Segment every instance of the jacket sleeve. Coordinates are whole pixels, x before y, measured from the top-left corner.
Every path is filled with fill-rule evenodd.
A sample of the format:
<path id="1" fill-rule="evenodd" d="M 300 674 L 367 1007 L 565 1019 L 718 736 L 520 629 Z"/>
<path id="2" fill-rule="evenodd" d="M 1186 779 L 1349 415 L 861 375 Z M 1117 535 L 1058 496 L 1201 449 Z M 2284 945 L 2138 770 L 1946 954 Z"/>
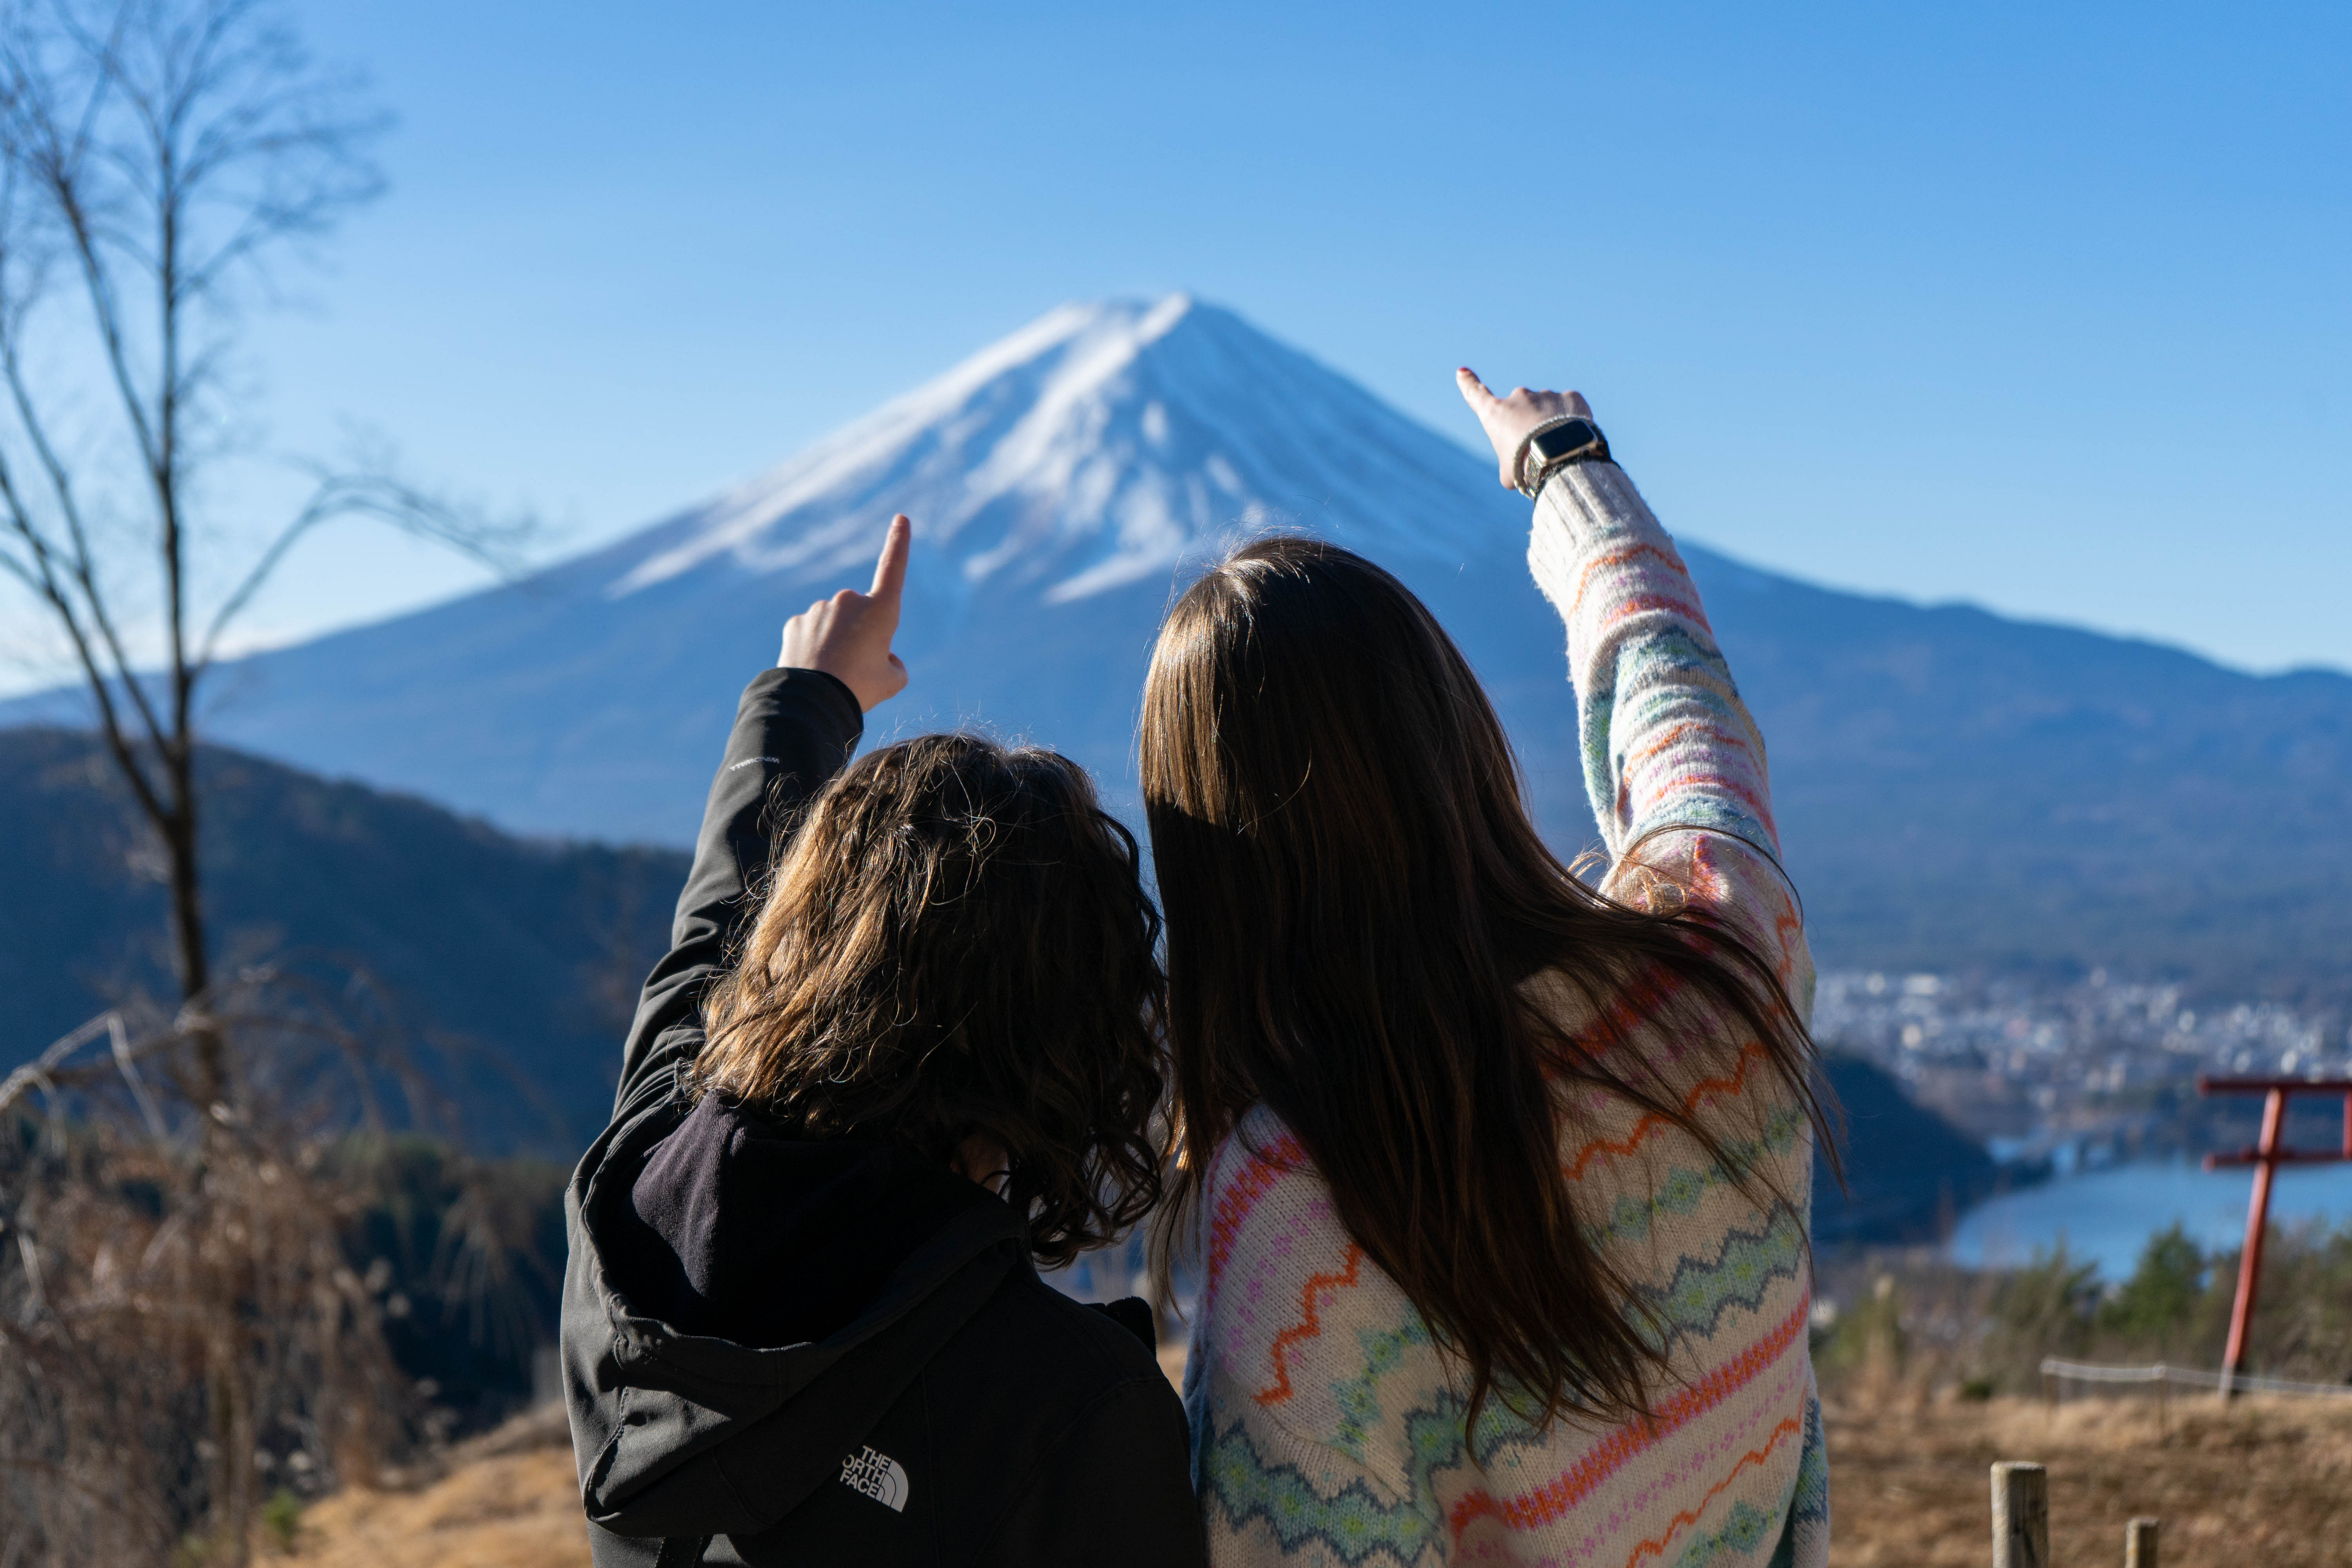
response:
<path id="1" fill-rule="evenodd" d="M 991 1568 L 1032 1564 L 1059 1568 L 1117 1563 L 1124 1568 L 1206 1568 L 1207 1550 L 1201 1511 L 1189 1481 L 1189 1436 L 1181 1406 L 1165 1381 L 1135 1379 L 1112 1388 L 1076 1420 L 1038 1468 L 1037 1478 L 1017 1496 L 1001 1517 L 978 1561 Z"/>
<path id="2" fill-rule="evenodd" d="M 675 910 L 669 951 L 654 967 L 644 987 L 625 1043 L 614 1118 L 622 1121 L 646 1098 L 668 1094 L 679 1062 L 690 1058 L 702 1042 L 699 1000 L 726 964 L 730 946 L 752 910 L 749 893 L 771 858 L 775 833 L 843 769 L 863 732 L 857 700 L 838 679 L 812 669 L 777 668 L 762 672 L 745 689 L 720 766 L 710 787 L 692 866 Z"/>
<path id="3" fill-rule="evenodd" d="M 1612 865 L 1604 890 L 1636 906 L 1647 903 L 1652 872 L 1678 886 L 1690 902 L 1737 921 L 1772 963 L 1801 1017 L 1811 1016 L 1812 973 L 1799 908 L 1782 866 L 1762 735 L 1741 699 L 1675 543 L 1617 464 L 1600 461 L 1568 465 L 1547 481 L 1536 503 L 1528 560 L 1538 584 L 1565 619 L 1587 792 Z"/>

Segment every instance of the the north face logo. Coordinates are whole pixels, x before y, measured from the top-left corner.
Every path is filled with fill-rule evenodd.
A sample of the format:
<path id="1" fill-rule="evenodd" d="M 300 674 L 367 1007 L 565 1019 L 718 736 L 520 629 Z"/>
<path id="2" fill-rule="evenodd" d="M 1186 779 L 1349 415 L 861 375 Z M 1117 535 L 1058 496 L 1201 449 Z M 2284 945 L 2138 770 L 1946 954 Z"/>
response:
<path id="1" fill-rule="evenodd" d="M 906 1471 L 897 1461 L 868 1447 L 845 1458 L 840 1479 L 843 1483 L 895 1510 L 903 1511 L 909 1486 Z"/>

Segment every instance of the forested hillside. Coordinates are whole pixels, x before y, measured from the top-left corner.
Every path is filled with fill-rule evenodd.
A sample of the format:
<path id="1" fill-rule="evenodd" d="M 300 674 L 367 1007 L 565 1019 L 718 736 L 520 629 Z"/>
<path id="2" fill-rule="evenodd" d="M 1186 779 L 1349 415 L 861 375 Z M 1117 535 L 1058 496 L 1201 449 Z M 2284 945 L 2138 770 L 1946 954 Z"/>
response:
<path id="1" fill-rule="evenodd" d="M 450 1074 L 471 1133 L 492 1148 L 525 1148 L 566 1158 L 604 1121 L 627 1006 L 662 941 L 687 858 L 676 852 L 522 840 L 413 798 L 325 780 L 241 753 L 215 749 L 205 757 L 212 812 L 206 825 L 220 949 L 233 963 L 271 961 L 349 990 L 354 973 L 381 983 L 383 995 L 349 995 L 353 1012 L 376 1017 L 388 999 L 395 1025 L 428 1045 L 435 1070 Z M 4 1058 L 11 1066 L 111 1002 L 142 993 L 168 996 L 163 894 L 145 840 L 108 762 L 89 736 L 64 730 L 0 730 L 0 985 L 13 1000 Z M 1931 1113 L 1909 1104 L 1893 1079 L 1865 1062 L 1839 1057 L 1829 1063 L 1828 1080 L 1846 1105 L 1850 1196 L 1822 1174 L 1816 1202 L 1823 1240 L 1910 1240 L 1930 1236 L 1947 1214 L 1991 1190 L 1992 1167 L 1980 1149 Z"/>
<path id="2" fill-rule="evenodd" d="M 524 840 L 415 798 L 325 780 L 247 754 L 214 748 L 204 755 L 205 837 L 215 949 L 229 968 L 263 960 L 303 972 L 337 991 L 351 1014 L 417 1040 L 458 1092 L 472 1131 L 495 1144 L 568 1152 L 604 1121 L 627 1008 L 662 941 L 687 858 L 675 851 Z M 109 760 L 91 735 L 57 729 L 0 729 L 0 992 L 10 999 L 1 1058 L 13 1066 L 107 1005 L 128 998 L 173 996 L 157 856 Z"/>

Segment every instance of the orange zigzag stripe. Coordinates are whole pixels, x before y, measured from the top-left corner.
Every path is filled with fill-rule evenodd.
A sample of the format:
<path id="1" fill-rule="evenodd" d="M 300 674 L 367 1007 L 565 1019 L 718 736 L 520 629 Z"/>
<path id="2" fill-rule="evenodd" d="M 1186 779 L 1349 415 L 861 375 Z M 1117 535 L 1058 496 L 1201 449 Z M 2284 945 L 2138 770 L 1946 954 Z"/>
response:
<path id="1" fill-rule="evenodd" d="M 1567 1037 L 1563 1045 L 1589 1058 L 1598 1058 L 1611 1045 L 1627 1042 L 1643 1021 L 1656 1013 L 1681 987 L 1681 981 L 1666 972 L 1652 970 L 1626 984 L 1599 1013 L 1591 1026 Z M 1548 1056 L 1539 1068 L 1546 1083 L 1555 1082 L 1562 1070 Z"/>
<path id="2" fill-rule="evenodd" d="M 1570 1180 L 1580 1180 L 1588 1163 L 1603 1153 L 1620 1157 L 1629 1157 L 1653 1134 L 1673 1124 L 1654 1112 L 1643 1112 L 1632 1131 L 1622 1142 L 1597 1139 L 1582 1146 L 1565 1173 Z M 1730 1076 L 1705 1079 L 1685 1097 L 1685 1110 L 1695 1111 L 1701 1100 L 1717 1093 L 1735 1095 L 1743 1092 L 1750 1067 L 1767 1055 L 1760 1042 L 1750 1041 L 1741 1047 L 1737 1069 Z"/>
<path id="3" fill-rule="evenodd" d="M 1803 923 L 1785 883 L 1775 879 L 1768 884 L 1774 902 L 1769 906 L 1774 942 L 1780 952 L 1774 971 L 1785 987 L 1794 977 L 1794 956 L 1803 937 Z M 1717 848 L 1730 845 L 1732 853 L 1757 854 L 1754 848 L 1716 835 L 1703 835 L 1692 850 L 1693 881 L 1711 878 L 1719 882 L 1727 881 L 1730 874 L 1715 866 Z"/>
<path id="4" fill-rule="evenodd" d="M 1774 916 L 1775 937 L 1781 949 L 1781 955 L 1776 969 L 1776 974 L 1785 986 L 1792 980 L 1794 973 L 1794 955 L 1798 942 L 1802 939 L 1803 926 L 1791 903 L 1784 897 L 1781 909 Z"/>
<path id="5" fill-rule="evenodd" d="M 1464 1531 L 1480 1518 L 1496 1518 L 1511 1530 L 1543 1526 L 1566 1514 L 1637 1456 L 1709 1411 L 1760 1376 L 1786 1352 L 1804 1329 L 1811 1307 L 1809 1293 L 1782 1322 L 1731 1360 L 1665 1400 L 1649 1420 L 1621 1424 L 1567 1471 L 1533 1491 L 1504 1501 L 1483 1489 L 1468 1493 L 1453 1510 L 1448 1522 L 1457 1547 Z"/>
<path id="6" fill-rule="evenodd" d="M 1682 987 L 1683 983 L 1670 973 L 1653 969 L 1625 984 L 1588 1028 L 1570 1037 L 1565 1045 L 1590 1058 L 1596 1058 L 1612 1046 L 1627 1044 L 1644 1021 L 1654 1016 Z M 1547 1083 L 1555 1082 L 1560 1074 L 1556 1065 L 1548 1059 L 1540 1069 Z"/>
<path id="7" fill-rule="evenodd" d="M 1696 1523 L 1710 1502 L 1732 1484 L 1741 1472 L 1751 1465 L 1763 1463 L 1783 1437 L 1801 1432 L 1801 1424 L 1794 1418 L 1786 1418 L 1778 1424 L 1762 1447 L 1747 1452 L 1717 1484 L 1708 1489 L 1693 1510 L 1676 1513 L 1661 1537 L 1641 1542 L 1627 1560 L 1626 1568 L 1631 1568 L 1645 1556 L 1659 1556 L 1679 1531 Z"/>
<path id="8" fill-rule="evenodd" d="M 1253 1396 L 1260 1405 L 1269 1405 L 1289 1399 L 1293 1393 L 1285 1359 L 1285 1352 L 1293 1342 L 1319 1336 L 1320 1325 L 1317 1299 L 1319 1291 L 1354 1286 L 1360 1282 L 1360 1268 L 1364 1256 L 1361 1247 L 1351 1242 L 1346 1251 L 1344 1271 L 1312 1275 L 1301 1289 L 1302 1321 L 1280 1331 L 1273 1340 L 1269 1352 L 1276 1381 Z"/>

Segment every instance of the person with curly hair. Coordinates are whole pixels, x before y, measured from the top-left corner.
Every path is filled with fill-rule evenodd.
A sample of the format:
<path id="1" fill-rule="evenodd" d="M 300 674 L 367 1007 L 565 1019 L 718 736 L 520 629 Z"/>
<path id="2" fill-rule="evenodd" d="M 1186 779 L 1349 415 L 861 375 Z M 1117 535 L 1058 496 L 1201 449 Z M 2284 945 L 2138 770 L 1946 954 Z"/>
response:
<path id="1" fill-rule="evenodd" d="M 1084 769 L 1056 753 L 959 734 L 924 735 L 849 761 L 866 712 L 908 683 L 892 650 L 911 531 L 895 518 L 869 594 L 845 590 L 787 622 L 779 665 L 749 685 L 712 789 L 667 953 L 651 972 L 626 1040 L 614 1117 L 572 1179 L 562 1342 L 565 1390 L 593 1557 L 600 1566 L 693 1563 L 1198 1563 L 1205 1559 L 1181 1410 L 1153 1354 L 1153 1317 L 1138 1300 L 1090 1310 L 1038 1277 L 1131 1228 L 1160 1198 L 1164 1143 L 1159 914 L 1141 886 L 1135 838 L 1100 807 Z"/>

